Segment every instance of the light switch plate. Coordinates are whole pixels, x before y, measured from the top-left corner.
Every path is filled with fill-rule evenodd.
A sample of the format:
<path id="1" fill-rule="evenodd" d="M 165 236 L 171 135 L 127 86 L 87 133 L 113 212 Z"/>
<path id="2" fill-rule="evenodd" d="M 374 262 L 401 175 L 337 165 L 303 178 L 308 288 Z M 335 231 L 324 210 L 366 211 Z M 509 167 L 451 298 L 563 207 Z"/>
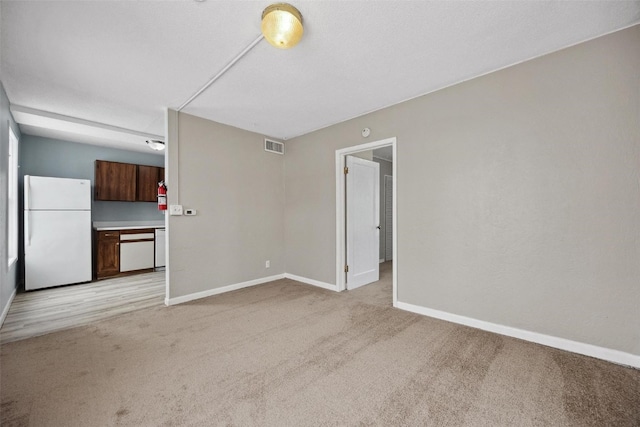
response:
<path id="1" fill-rule="evenodd" d="M 183 214 L 183 206 L 181 205 L 170 205 L 169 210 L 170 215 L 174 216 L 178 216 Z"/>

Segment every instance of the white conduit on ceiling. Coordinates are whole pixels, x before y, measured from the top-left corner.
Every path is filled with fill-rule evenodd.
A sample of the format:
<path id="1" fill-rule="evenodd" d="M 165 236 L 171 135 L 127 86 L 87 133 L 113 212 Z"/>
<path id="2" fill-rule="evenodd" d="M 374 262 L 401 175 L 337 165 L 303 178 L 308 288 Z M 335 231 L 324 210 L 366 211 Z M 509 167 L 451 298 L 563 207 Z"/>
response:
<path id="1" fill-rule="evenodd" d="M 195 93 L 180 106 L 176 110 L 176 134 L 174 140 L 176 144 L 176 162 L 175 166 L 176 178 L 176 185 L 175 189 L 176 199 L 176 204 L 180 204 L 179 193 L 179 184 L 180 180 L 179 173 L 179 150 L 180 146 L 178 142 L 179 140 L 179 112 L 183 109 L 200 95 L 240 60 L 244 56 L 264 38 L 264 34 L 261 34 L 241 52 L 226 65 L 223 69 L 210 79 Z"/>
<path id="2" fill-rule="evenodd" d="M 214 76 L 200 89 L 195 93 L 179 107 L 175 110 L 179 112 L 194 100 L 223 75 L 232 67 L 244 56 L 256 45 L 265 37 L 262 34 L 257 38 L 250 44 L 239 54 L 233 59 L 219 72 Z"/>

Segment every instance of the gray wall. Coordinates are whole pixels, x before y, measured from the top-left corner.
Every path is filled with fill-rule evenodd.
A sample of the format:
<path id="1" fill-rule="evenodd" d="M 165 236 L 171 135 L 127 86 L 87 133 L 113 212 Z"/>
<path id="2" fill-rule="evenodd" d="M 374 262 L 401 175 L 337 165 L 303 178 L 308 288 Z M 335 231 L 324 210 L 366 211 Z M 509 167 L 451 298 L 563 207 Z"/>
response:
<path id="1" fill-rule="evenodd" d="M 379 158 L 373 157 L 372 160 L 380 165 L 380 211 L 379 215 L 381 228 L 380 232 L 379 247 L 379 259 L 384 260 L 386 255 L 385 244 L 386 229 L 385 216 L 385 175 L 393 176 L 392 162 Z"/>
<path id="2" fill-rule="evenodd" d="M 177 204 L 177 196 L 184 207 L 197 209 L 197 216 L 169 216 L 169 260 L 170 298 L 178 297 L 284 273 L 284 156 L 264 152 L 264 136 L 181 113 L 178 126 L 175 112 L 170 112 L 168 127 L 168 204 Z M 265 268 L 265 260 L 271 260 L 271 268 Z M 179 143 L 175 136 L 179 127 Z"/>
<path id="3" fill-rule="evenodd" d="M 150 154 L 77 143 L 28 135 L 23 135 L 20 144 L 20 180 L 22 192 L 22 177 L 26 175 L 45 176 L 84 179 L 90 179 L 93 188 L 95 160 L 104 160 L 164 167 L 164 155 Z M 92 221 L 164 220 L 164 215 L 157 208 L 156 202 L 126 202 L 92 201 Z"/>
<path id="4" fill-rule="evenodd" d="M 0 82 L 0 188 L 2 189 L 0 199 L 0 313 L 4 312 L 9 299 L 16 288 L 17 284 L 17 279 L 18 263 L 14 263 L 10 266 L 7 265 L 8 255 L 8 212 L 7 199 L 8 171 L 9 129 L 11 125 L 17 137 L 21 137 L 20 132 L 16 124 L 11 115 L 9 108 L 9 101 L 1 81 Z"/>
<path id="5" fill-rule="evenodd" d="M 329 283 L 335 282 L 335 150 L 365 142 L 359 132 L 364 126 L 373 129 L 367 142 L 397 136 L 398 260 L 398 298 L 401 302 L 640 355 L 640 184 L 640 25 L 579 45 L 288 141 L 285 174 L 286 202 L 285 243 L 287 272 Z"/>

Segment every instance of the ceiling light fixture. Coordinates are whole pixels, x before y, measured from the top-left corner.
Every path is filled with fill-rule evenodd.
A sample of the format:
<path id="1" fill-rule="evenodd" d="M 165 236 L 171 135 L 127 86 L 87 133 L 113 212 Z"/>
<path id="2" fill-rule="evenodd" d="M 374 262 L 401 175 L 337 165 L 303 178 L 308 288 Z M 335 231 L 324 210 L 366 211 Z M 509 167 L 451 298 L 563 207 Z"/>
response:
<path id="1" fill-rule="evenodd" d="M 151 140 L 146 140 L 147 145 L 152 149 L 158 151 L 164 150 L 165 148 L 165 144 L 163 141 L 150 139 Z"/>
<path id="2" fill-rule="evenodd" d="M 264 38 L 272 45 L 281 49 L 287 49 L 296 45 L 300 40 L 303 34 L 302 14 L 293 6 L 285 3 L 278 3 L 271 5 L 264 9 L 262 15 L 261 34 L 233 59 L 221 70 L 207 81 L 203 86 L 175 110 L 180 112 L 188 105 L 198 97 L 240 60 Z"/>
<path id="3" fill-rule="evenodd" d="M 303 21 L 301 13 L 292 5 L 285 3 L 276 3 L 265 8 L 262 14 L 262 20 L 261 31 L 267 41 L 275 47 L 282 49 L 287 49 L 296 45 L 302 37 L 303 33 Z"/>

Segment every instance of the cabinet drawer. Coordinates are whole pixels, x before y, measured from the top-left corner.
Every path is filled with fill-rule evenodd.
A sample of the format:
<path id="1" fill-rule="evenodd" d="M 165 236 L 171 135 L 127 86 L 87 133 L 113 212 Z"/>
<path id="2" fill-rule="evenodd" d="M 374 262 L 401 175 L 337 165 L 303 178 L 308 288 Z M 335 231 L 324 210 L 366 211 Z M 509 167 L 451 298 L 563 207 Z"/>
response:
<path id="1" fill-rule="evenodd" d="M 97 236 L 98 240 L 113 239 L 118 239 L 120 235 L 119 231 L 115 230 L 117 231 L 99 231 L 97 232 Z"/>
<path id="2" fill-rule="evenodd" d="M 154 239 L 154 233 L 138 233 L 134 234 L 121 234 L 120 236 L 120 240 L 122 241 L 139 240 Z"/>

